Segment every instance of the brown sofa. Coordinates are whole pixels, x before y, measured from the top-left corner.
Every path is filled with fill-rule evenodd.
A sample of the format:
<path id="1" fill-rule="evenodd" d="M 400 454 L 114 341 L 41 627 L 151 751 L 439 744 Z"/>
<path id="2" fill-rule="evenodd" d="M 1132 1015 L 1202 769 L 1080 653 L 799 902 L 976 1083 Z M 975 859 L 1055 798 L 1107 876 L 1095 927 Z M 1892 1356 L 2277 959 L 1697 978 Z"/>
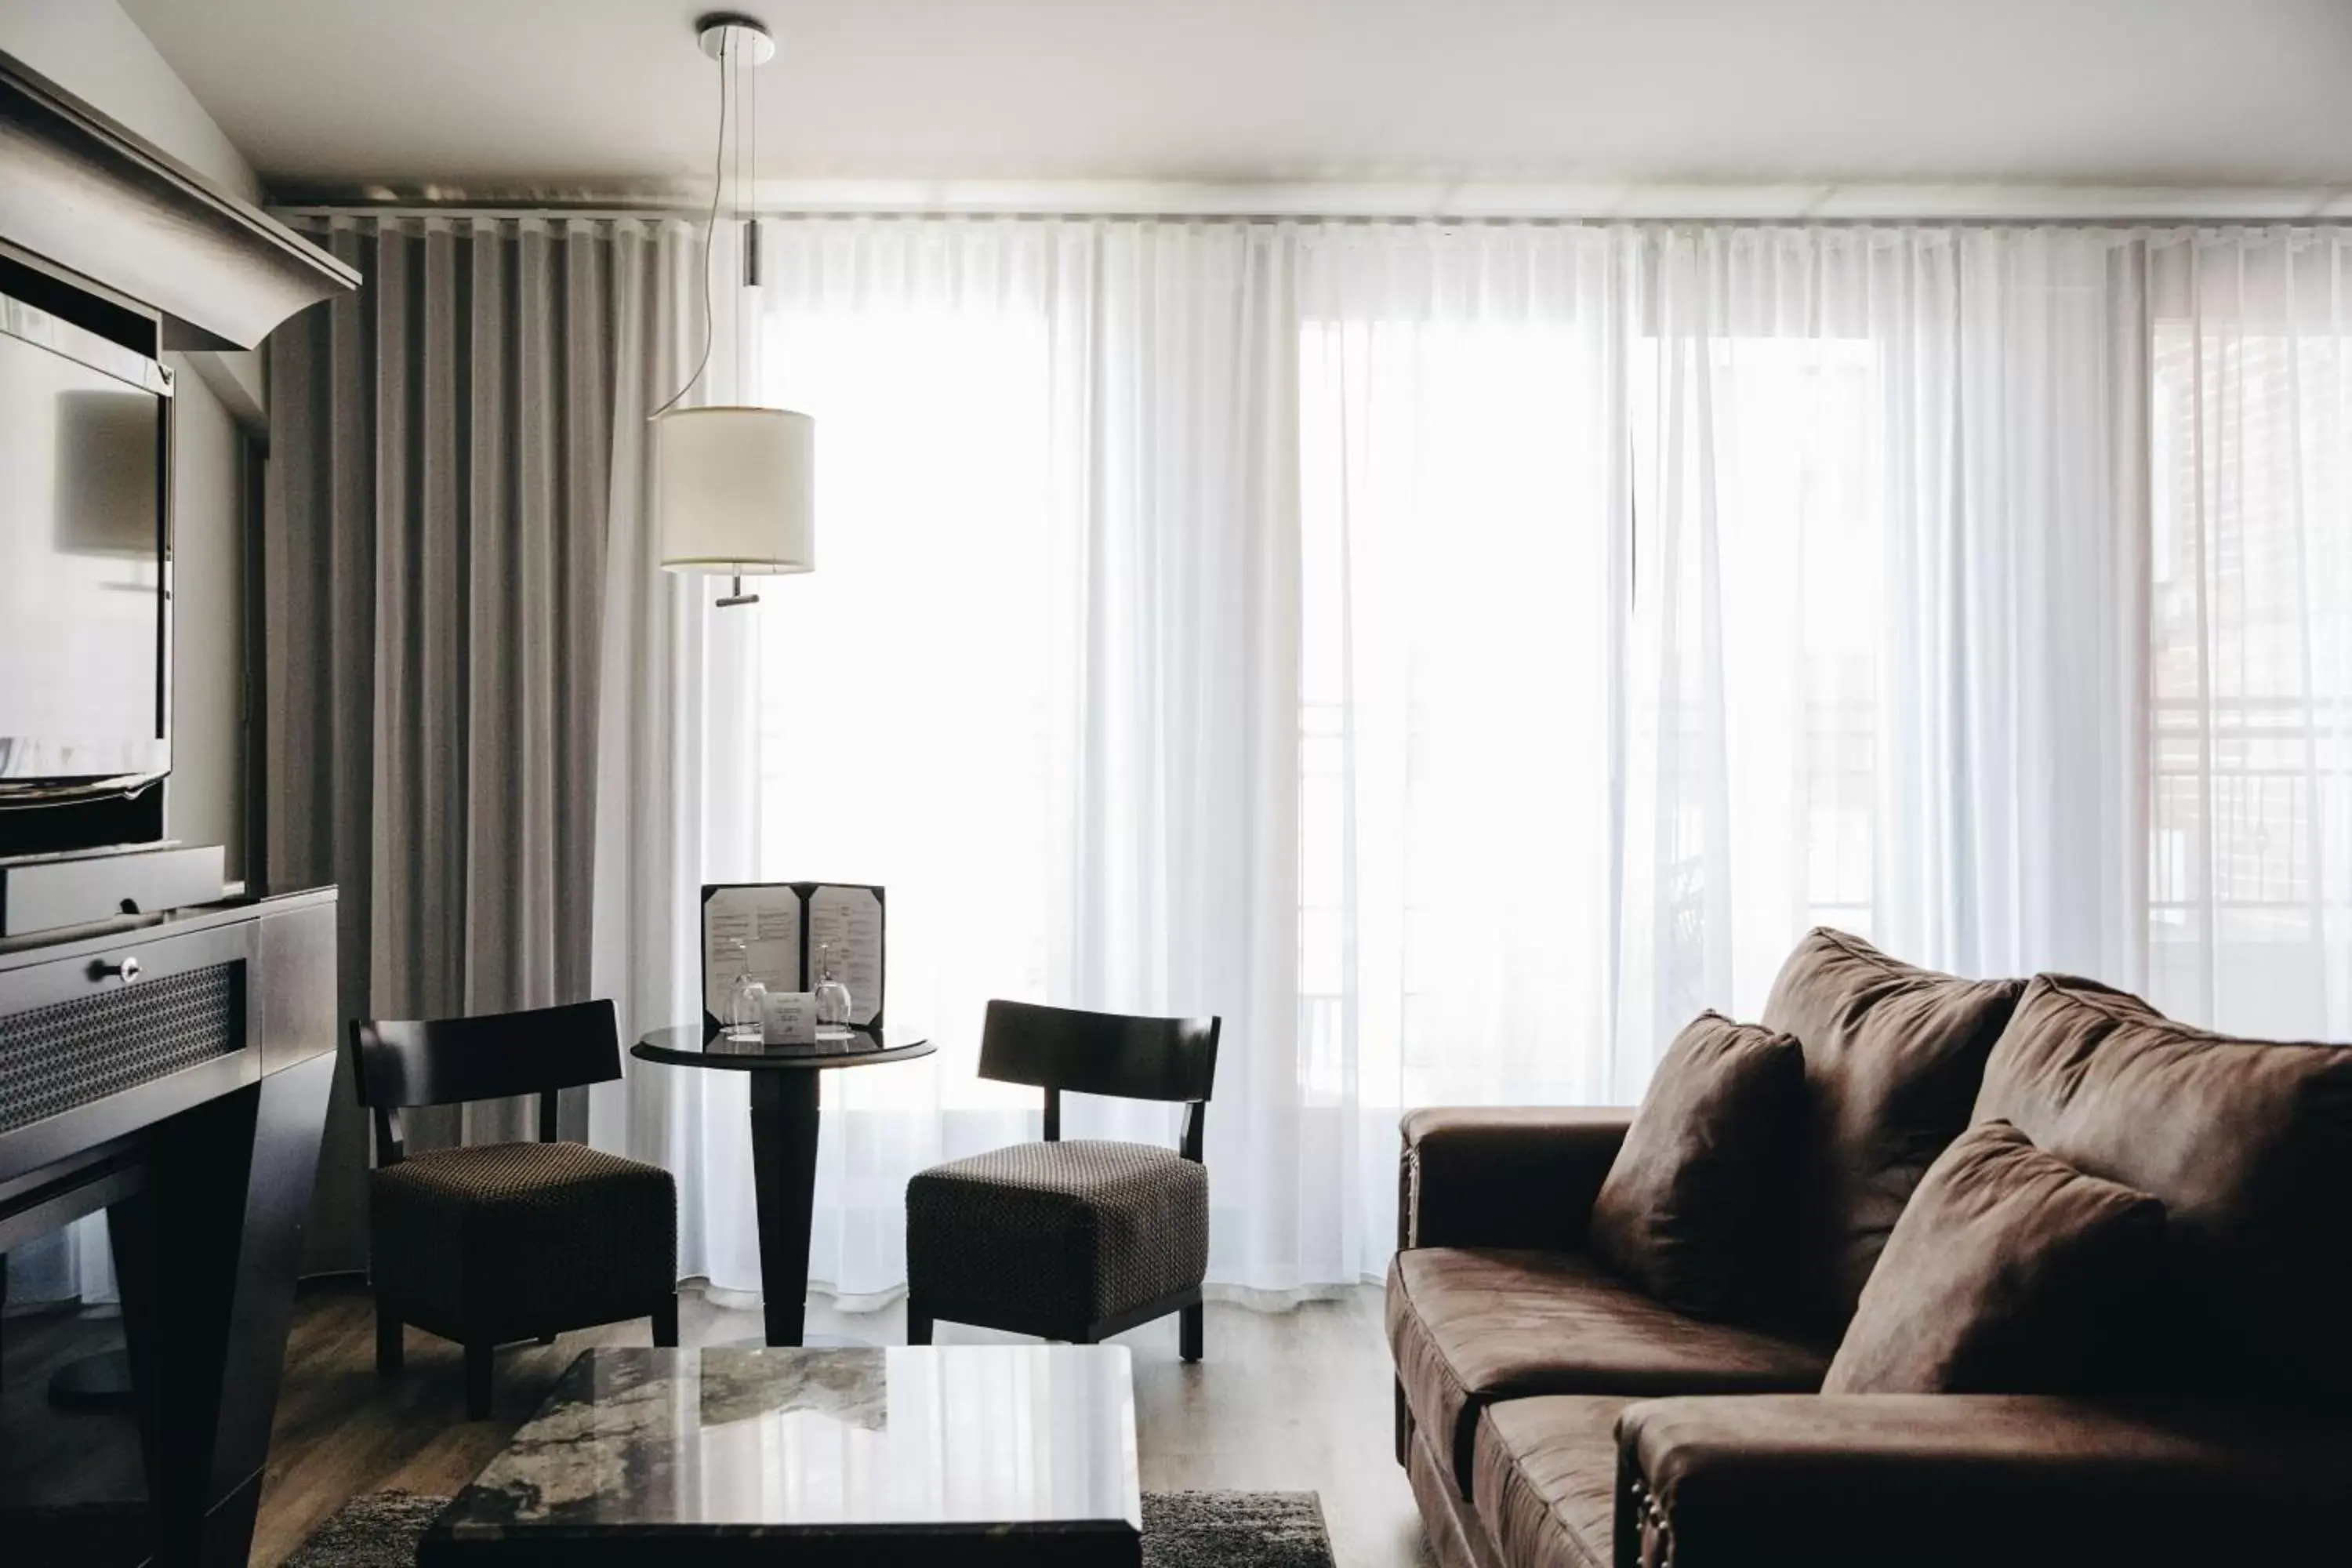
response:
<path id="1" fill-rule="evenodd" d="M 1852 939 L 1822 931 L 1792 954 L 1764 1019 L 1804 1045 L 1810 1110 L 1788 1206 L 1786 1290 L 1730 1322 L 1685 1318 L 1615 1278 L 1584 1251 L 1587 1216 L 1633 1114 L 1616 1110 L 1423 1110 L 1403 1120 L 1399 1251 L 1388 1279 L 1387 1327 L 1397 1374 L 1397 1445 L 1438 1559 L 1449 1568 L 1718 1568 L 1727 1565 L 2307 1563 L 2352 1558 L 2352 1047 L 2237 1041 L 2174 1025 L 2121 993 L 2053 975 L 1990 991 L 1897 964 Z M 1969 1122 L 1998 1117 L 2074 1165 L 2151 1193 L 2167 1205 L 2167 1285 L 2133 1324 L 2137 1384 L 2101 1399 L 2050 1394 L 1822 1395 L 1818 1389 L 1876 1249 L 1926 1164 Z M 1925 1048 L 1936 1058 L 1896 1072 L 1887 1063 Z"/>

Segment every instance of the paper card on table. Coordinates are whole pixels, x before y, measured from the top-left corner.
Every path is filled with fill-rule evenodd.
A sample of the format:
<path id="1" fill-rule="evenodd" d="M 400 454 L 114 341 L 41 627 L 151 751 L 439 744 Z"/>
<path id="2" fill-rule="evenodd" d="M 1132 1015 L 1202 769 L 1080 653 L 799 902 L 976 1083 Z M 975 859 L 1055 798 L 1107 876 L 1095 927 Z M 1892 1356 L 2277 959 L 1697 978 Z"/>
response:
<path id="1" fill-rule="evenodd" d="M 772 992 L 766 996 L 762 1033 L 762 1042 L 771 1045 L 814 1045 L 816 1037 L 816 1021 L 814 994 L 807 992 Z"/>
<path id="2" fill-rule="evenodd" d="M 772 993 L 801 988 L 801 898 L 790 884 L 746 884 L 709 888 L 703 905 L 705 1009 L 721 1023 L 728 1018 L 730 994 L 739 973 L 747 971 Z"/>
<path id="3" fill-rule="evenodd" d="M 882 1011 L 884 974 L 884 909 L 877 890 L 868 887 L 819 885 L 809 894 L 807 950 L 812 986 L 820 978 L 817 966 L 820 948 L 829 951 L 837 975 L 851 994 L 850 1022 L 870 1026 Z"/>

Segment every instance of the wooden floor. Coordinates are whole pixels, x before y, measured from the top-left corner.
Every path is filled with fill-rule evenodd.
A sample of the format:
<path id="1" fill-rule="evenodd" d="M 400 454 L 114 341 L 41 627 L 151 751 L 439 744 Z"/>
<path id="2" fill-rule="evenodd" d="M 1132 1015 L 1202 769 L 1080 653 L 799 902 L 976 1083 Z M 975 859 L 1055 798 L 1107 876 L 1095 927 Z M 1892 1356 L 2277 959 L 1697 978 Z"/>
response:
<path id="1" fill-rule="evenodd" d="M 1201 1489 L 1317 1491 L 1319 1495 L 1341 1568 L 1420 1568 L 1430 1562 L 1404 1477 L 1391 1455 L 1391 1379 L 1381 1330 L 1379 1291 L 1367 1286 L 1345 1299 L 1273 1315 L 1213 1302 L 1207 1308 L 1207 1360 L 1188 1367 L 1178 1357 L 1174 1318 L 1118 1337 L 1134 1353 L 1141 1481 L 1147 1490 Z M 410 1330 L 405 1375 L 387 1383 L 373 1373 L 371 1305 L 355 1290 L 306 1296 L 293 1331 L 252 1563 L 272 1568 L 350 1495 L 390 1487 L 446 1495 L 471 1479 L 539 1403 L 559 1372 L 579 1350 L 599 1343 L 650 1343 L 644 1323 L 563 1336 L 553 1347 L 517 1347 L 499 1352 L 494 1419 L 465 1422 L 457 1347 Z M 757 1337 L 757 1314 L 718 1310 L 688 1296 L 681 1316 L 686 1345 Z M 810 1329 L 887 1343 L 904 1342 L 899 1311 L 845 1317 L 812 1306 Z M 941 1323 L 939 1342 L 983 1342 L 1010 1337 Z"/>

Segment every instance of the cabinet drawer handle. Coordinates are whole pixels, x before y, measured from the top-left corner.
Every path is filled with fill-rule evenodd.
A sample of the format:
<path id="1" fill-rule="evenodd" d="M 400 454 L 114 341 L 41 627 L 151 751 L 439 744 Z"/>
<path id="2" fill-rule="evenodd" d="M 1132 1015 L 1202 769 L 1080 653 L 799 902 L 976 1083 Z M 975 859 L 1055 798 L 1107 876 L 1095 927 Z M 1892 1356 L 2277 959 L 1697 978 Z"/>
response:
<path id="1" fill-rule="evenodd" d="M 89 968 L 93 981 L 117 976 L 126 984 L 135 982 L 142 972 L 141 963 L 135 955 L 128 955 L 119 961 L 94 960 Z"/>

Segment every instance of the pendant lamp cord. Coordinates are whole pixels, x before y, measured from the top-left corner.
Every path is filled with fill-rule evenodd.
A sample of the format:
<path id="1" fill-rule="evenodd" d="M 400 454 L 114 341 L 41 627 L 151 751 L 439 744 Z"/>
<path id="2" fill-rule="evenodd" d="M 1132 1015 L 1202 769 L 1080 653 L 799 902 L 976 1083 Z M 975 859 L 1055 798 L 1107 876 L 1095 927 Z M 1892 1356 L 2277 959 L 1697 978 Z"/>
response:
<path id="1" fill-rule="evenodd" d="M 714 159 L 711 206 L 706 221 L 701 289 L 704 310 L 704 330 L 699 358 L 683 384 L 648 417 L 656 417 L 673 408 L 699 380 L 709 362 L 713 344 L 713 320 L 711 274 L 716 217 L 724 187 L 725 155 L 729 121 L 728 68 L 738 45 L 730 38 L 723 47 L 719 73 L 720 82 L 719 128 Z"/>
<path id="2" fill-rule="evenodd" d="M 756 210 L 759 204 L 759 93 L 755 84 L 747 100 L 739 86 L 737 100 L 737 119 L 739 144 L 738 169 L 748 153 L 751 171 L 746 184 L 754 212 L 746 219 L 739 198 L 738 218 L 743 218 L 744 255 L 744 285 L 749 288 L 759 288 L 762 282 L 761 261 L 761 225 Z"/>

